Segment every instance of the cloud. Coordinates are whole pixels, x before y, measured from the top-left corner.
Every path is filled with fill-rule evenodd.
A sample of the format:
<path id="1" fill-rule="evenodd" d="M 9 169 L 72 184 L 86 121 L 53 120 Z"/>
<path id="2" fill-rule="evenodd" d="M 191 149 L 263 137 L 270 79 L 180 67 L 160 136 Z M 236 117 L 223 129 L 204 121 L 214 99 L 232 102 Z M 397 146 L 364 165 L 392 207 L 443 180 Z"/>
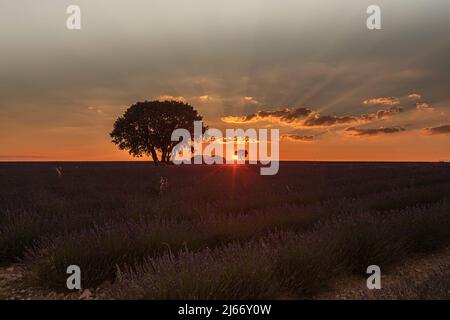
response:
<path id="1" fill-rule="evenodd" d="M 312 136 L 304 136 L 293 134 L 285 134 L 281 136 L 281 140 L 283 141 L 298 142 L 310 142 L 314 140 L 314 137 Z"/>
<path id="2" fill-rule="evenodd" d="M 408 99 L 413 100 L 418 100 L 422 98 L 423 97 L 419 94 L 416 93 L 412 93 L 408 95 Z"/>
<path id="3" fill-rule="evenodd" d="M 104 113 L 102 109 L 95 107 L 89 106 L 87 109 L 91 111 L 93 111 L 99 114 L 103 114 Z"/>
<path id="4" fill-rule="evenodd" d="M 433 108 L 427 103 L 423 102 L 420 102 L 415 104 L 417 110 L 422 111 L 432 111 L 435 109 Z"/>
<path id="5" fill-rule="evenodd" d="M 373 136 L 381 134 L 391 134 L 400 132 L 405 131 L 405 129 L 400 127 L 394 127 L 384 128 L 386 127 L 374 128 L 367 129 L 351 127 L 345 130 L 345 131 L 348 135 L 355 136 Z"/>
<path id="6" fill-rule="evenodd" d="M 305 126 L 310 127 L 326 127 L 338 125 L 343 125 L 358 122 L 359 118 L 352 116 L 341 116 L 331 115 L 333 116 L 326 115 L 322 115 L 318 113 L 315 113 L 315 114 L 308 118 L 304 123 Z"/>
<path id="7" fill-rule="evenodd" d="M 449 134 L 450 132 L 450 125 L 442 125 L 440 126 L 428 128 L 423 129 L 423 133 L 429 135 L 445 134 Z"/>
<path id="8" fill-rule="evenodd" d="M 229 137 L 224 137 L 221 139 L 210 139 L 206 141 L 214 142 L 220 144 L 228 144 L 247 143 L 258 143 L 262 141 L 262 140 L 255 139 L 247 136 L 243 137 L 236 137 L 236 136 L 231 138 Z"/>
<path id="9" fill-rule="evenodd" d="M 403 112 L 403 108 L 399 106 L 395 106 L 387 109 L 381 109 L 374 113 L 359 116 L 347 115 L 337 116 L 339 115 L 324 115 L 319 112 L 315 112 L 308 108 L 302 107 L 291 109 L 287 108 L 270 111 L 261 110 L 253 114 L 245 116 L 229 116 L 221 118 L 223 122 L 236 124 L 253 123 L 264 121 L 277 122 L 284 125 L 288 125 L 299 128 L 300 127 L 329 127 L 347 125 L 358 123 L 367 123 L 372 121 L 385 120 L 389 119 L 393 116 Z"/>
<path id="10" fill-rule="evenodd" d="M 360 119 L 363 121 L 385 120 L 389 119 L 393 116 L 403 112 L 404 110 L 403 108 L 399 106 L 395 106 L 388 109 L 381 109 L 374 113 L 366 115 L 362 115 Z"/>
<path id="11" fill-rule="evenodd" d="M 250 115 L 244 116 L 230 116 L 221 118 L 222 121 L 228 123 L 252 123 L 260 121 L 268 121 L 284 123 L 288 124 L 302 120 L 309 116 L 313 111 L 307 108 L 299 107 L 301 108 L 290 109 L 288 108 L 280 109 L 273 111 L 266 111 L 262 110 Z"/>
<path id="12" fill-rule="evenodd" d="M 207 95 L 202 95 L 204 96 L 199 96 L 199 100 L 203 102 L 205 102 L 209 101 L 209 96 Z"/>
<path id="13" fill-rule="evenodd" d="M 159 95 L 157 99 L 163 101 L 176 101 L 185 103 L 186 101 L 185 97 L 181 96 L 163 95 L 160 96 Z"/>
<path id="14" fill-rule="evenodd" d="M 251 122 L 247 120 L 247 117 L 233 116 L 228 116 L 226 117 L 222 117 L 221 119 L 223 122 L 236 124 L 240 124 L 248 122 Z M 254 122 L 256 122 L 255 120 Z"/>
<path id="15" fill-rule="evenodd" d="M 260 102 L 253 97 L 249 96 L 246 96 L 243 98 L 245 102 L 253 104 L 257 104 Z"/>
<path id="16" fill-rule="evenodd" d="M 365 105 L 373 105 L 392 106 L 398 105 L 400 104 L 400 100 L 398 98 L 394 97 L 383 97 L 379 98 L 375 98 L 366 100 L 363 102 Z"/>

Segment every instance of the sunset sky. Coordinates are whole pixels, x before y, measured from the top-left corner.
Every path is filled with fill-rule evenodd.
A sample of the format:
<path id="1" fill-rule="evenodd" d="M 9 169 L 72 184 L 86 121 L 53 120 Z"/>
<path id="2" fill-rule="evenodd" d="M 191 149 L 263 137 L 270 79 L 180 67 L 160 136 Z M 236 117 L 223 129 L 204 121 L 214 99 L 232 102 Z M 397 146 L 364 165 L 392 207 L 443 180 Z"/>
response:
<path id="1" fill-rule="evenodd" d="M 156 99 L 176 99 L 188 102 L 197 109 L 208 126 L 218 128 L 279 128 L 282 136 L 281 160 L 404 161 L 450 161 L 450 0 L 198 0 L 59 0 L 1 0 L 0 5 L 0 161 L 105 160 L 133 160 L 130 156 L 111 143 L 109 133 L 116 118 L 135 102 Z M 77 3 L 82 9 L 82 29 L 77 31 L 66 30 L 66 6 Z M 382 30 L 371 31 L 366 28 L 366 8 L 377 3 L 382 9 Z"/>

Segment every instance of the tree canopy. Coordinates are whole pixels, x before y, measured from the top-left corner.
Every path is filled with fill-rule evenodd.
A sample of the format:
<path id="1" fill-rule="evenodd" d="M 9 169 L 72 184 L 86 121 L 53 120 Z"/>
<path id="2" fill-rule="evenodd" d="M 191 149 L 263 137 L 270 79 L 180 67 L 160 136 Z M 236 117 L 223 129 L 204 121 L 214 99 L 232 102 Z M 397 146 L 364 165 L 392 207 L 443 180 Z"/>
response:
<path id="1" fill-rule="evenodd" d="M 113 130 L 110 134 L 113 143 L 118 145 L 119 149 L 128 151 L 130 155 L 136 157 L 151 156 L 155 164 L 161 162 L 166 163 L 170 161 L 173 147 L 178 144 L 178 141 L 171 141 L 172 132 L 176 129 L 186 129 L 194 136 L 194 121 L 201 121 L 202 117 L 198 113 L 191 105 L 178 101 L 145 101 L 143 102 L 138 102 L 127 109 L 125 113 L 117 119 L 114 125 Z"/>

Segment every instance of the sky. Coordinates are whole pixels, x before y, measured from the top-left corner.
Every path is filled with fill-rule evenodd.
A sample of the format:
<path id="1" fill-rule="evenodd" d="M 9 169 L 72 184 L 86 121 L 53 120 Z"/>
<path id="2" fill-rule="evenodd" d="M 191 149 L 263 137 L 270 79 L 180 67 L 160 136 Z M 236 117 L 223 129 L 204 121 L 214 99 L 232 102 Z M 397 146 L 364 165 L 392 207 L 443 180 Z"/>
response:
<path id="1" fill-rule="evenodd" d="M 160 99 L 178 99 L 194 105 L 210 128 L 280 128 L 281 138 L 281 160 L 378 161 L 450 161 L 450 36 L 450 2 L 446 0 L 199 0 L 39 0 L 0 0 L 0 161 L 80 161 L 133 160 L 126 152 L 118 150 L 109 137 L 115 119 L 137 101 Z M 81 30 L 71 31 L 66 28 L 66 8 L 73 3 L 81 7 Z M 377 4 L 381 7 L 382 30 L 367 30 L 367 6 Z"/>

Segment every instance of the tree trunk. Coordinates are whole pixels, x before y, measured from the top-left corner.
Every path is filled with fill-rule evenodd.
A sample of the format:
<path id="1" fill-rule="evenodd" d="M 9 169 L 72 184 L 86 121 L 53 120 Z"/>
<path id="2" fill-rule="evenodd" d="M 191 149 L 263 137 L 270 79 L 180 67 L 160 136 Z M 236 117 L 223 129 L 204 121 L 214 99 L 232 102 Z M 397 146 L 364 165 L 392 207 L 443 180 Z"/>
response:
<path id="1" fill-rule="evenodd" d="M 164 148 L 162 149 L 161 162 L 164 163 L 166 162 L 166 158 L 167 150 Z"/>
<path id="2" fill-rule="evenodd" d="M 158 160 L 157 154 L 154 148 L 150 148 L 151 155 L 153 160 L 154 164 L 155 165 L 157 166 L 159 161 Z"/>

